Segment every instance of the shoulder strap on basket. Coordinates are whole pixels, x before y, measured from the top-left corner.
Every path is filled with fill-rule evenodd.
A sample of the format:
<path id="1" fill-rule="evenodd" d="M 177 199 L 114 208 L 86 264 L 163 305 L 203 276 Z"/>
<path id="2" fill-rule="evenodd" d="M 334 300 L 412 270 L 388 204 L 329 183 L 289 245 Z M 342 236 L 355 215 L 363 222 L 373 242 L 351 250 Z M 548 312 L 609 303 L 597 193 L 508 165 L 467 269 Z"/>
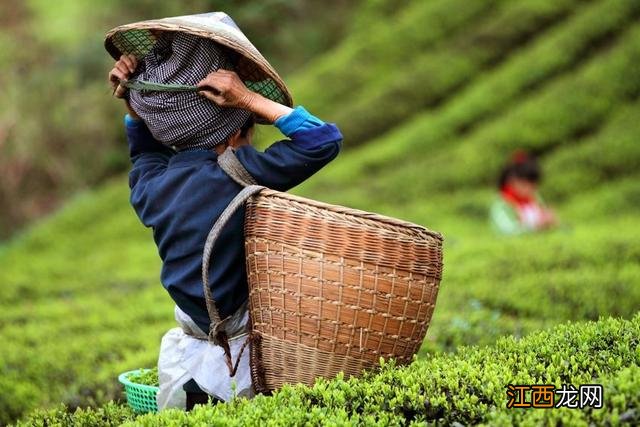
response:
<path id="1" fill-rule="evenodd" d="M 214 224 L 209 233 L 205 242 L 202 263 L 202 278 L 203 288 L 210 324 L 208 340 L 224 349 L 231 377 L 235 374 L 238 362 L 234 368 L 231 357 L 225 325 L 229 317 L 221 319 L 209 285 L 209 268 L 213 248 L 222 230 L 232 216 L 248 199 L 267 187 L 255 185 L 256 182 L 239 161 L 230 147 L 223 154 L 217 158 L 221 167 L 232 179 L 245 187 L 228 205 Z"/>
<path id="2" fill-rule="evenodd" d="M 244 187 L 258 184 L 255 180 L 238 159 L 231 147 L 227 147 L 223 154 L 219 155 L 217 161 L 222 170 L 236 182 Z"/>

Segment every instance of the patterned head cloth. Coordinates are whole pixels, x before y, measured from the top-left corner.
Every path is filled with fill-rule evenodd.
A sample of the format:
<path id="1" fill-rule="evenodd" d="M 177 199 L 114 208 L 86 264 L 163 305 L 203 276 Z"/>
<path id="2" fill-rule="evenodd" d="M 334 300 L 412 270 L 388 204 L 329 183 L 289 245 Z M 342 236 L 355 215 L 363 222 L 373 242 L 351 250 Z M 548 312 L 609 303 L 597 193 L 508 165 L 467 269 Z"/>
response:
<path id="1" fill-rule="evenodd" d="M 209 149 L 225 141 L 246 123 L 251 113 L 245 110 L 221 107 L 195 92 L 130 91 L 129 98 L 132 107 L 144 121 L 155 138 L 164 145 L 172 146 L 178 150 Z M 133 77 L 142 80 L 168 84 L 195 85 L 211 72 L 220 69 L 234 70 L 234 62 L 233 53 L 211 40 L 180 32 L 165 32 L 160 34 L 155 46 L 141 60 Z"/>

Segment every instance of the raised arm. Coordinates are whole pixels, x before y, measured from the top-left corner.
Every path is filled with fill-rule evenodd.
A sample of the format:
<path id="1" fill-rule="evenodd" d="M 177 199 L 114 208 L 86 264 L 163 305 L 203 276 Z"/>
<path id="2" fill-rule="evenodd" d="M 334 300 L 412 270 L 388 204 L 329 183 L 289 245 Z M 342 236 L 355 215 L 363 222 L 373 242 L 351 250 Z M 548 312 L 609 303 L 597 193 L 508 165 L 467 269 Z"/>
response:
<path id="1" fill-rule="evenodd" d="M 301 183 L 319 170 L 338 155 L 343 137 L 335 124 L 328 124 L 307 112 L 302 106 L 294 109 L 277 103 L 249 90 L 234 72 L 221 70 L 210 74 L 200 84 L 202 95 L 222 106 L 246 109 L 274 124 L 289 139 L 274 143 L 264 152 L 259 152 L 249 145 L 243 145 L 236 148 L 236 155 L 250 174 L 261 184 L 277 190 L 285 191 Z"/>
<path id="2" fill-rule="evenodd" d="M 262 152 L 249 145 L 240 146 L 236 151 L 236 155 L 251 175 L 261 184 L 280 191 L 286 191 L 309 178 L 337 156 L 341 148 L 342 136 L 338 128 L 333 124 L 328 124 L 311 115 L 302 107 L 298 107 L 289 114 L 281 117 L 274 124 L 289 139 L 276 142 Z"/>

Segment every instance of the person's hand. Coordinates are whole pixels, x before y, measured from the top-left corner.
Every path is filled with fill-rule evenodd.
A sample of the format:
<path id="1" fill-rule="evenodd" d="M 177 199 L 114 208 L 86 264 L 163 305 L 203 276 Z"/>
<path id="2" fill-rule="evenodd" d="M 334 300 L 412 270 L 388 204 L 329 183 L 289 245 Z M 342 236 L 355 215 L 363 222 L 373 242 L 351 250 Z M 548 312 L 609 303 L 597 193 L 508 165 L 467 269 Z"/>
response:
<path id="1" fill-rule="evenodd" d="M 266 98 L 259 94 L 248 89 L 235 72 L 224 70 L 218 70 L 210 74 L 198 83 L 199 93 L 203 96 L 220 106 L 245 109 L 253 113 L 271 123 L 275 122 L 278 118 L 291 113 L 293 111 L 291 108 Z"/>
<path id="2" fill-rule="evenodd" d="M 137 58 L 133 55 L 122 55 L 119 60 L 115 63 L 114 67 L 109 73 L 109 82 L 114 92 L 114 96 L 118 98 L 124 98 L 127 89 L 124 86 L 120 85 L 120 81 L 127 80 L 130 75 L 135 72 L 137 65 Z"/>
<path id="3" fill-rule="evenodd" d="M 211 73 L 198 83 L 199 93 L 203 96 L 222 107 L 238 108 L 250 110 L 257 94 L 249 90 L 240 79 L 235 72 L 221 69 Z"/>
<path id="4" fill-rule="evenodd" d="M 122 55 L 119 60 L 115 63 L 114 68 L 109 73 L 108 80 L 113 90 L 114 96 L 118 98 L 124 98 L 127 89 L 119 83 L 126 79 L 134 72 L 137 67 L 137 58 L 133 55 Z M 130 116 L 135 119 L 141 119 L 132 108 L 127 100 L 125 98 L 125 103 Z"/>

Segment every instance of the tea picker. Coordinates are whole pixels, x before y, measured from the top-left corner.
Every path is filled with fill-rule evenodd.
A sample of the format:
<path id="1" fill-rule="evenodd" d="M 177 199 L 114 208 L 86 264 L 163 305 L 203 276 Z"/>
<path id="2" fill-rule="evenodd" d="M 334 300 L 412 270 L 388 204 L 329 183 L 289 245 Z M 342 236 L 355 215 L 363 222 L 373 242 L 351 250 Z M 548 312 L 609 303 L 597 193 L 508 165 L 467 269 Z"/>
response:
<path id="1" fill-rule="evenodd" d="M 105 47 L 117 62 L 110 76 L 117 94 L 126 97 L 131 113 L 125 120 L 133 166 L 130 176 L 131 201 L 143 224 L 152 228 L 163 266 L 160 280 L 176 303 L 175 316 L 179 326 L 163 336 L 158 366 L 159 376 L 158 407 L 189 407 L 210 397 L 227 401 L 237 394 L 250 397 L 256 392 L 269 393 L 285 383 L 313 383 L 316 377 L 331 377 L 342 371 L 349 376 L 375 366 L 382 356 L 407 364 L 421 345 L 432 314 L 442 272 L 442 238 L 438 233 L 396 219 L 305 199 L 283 193 L 314 174 L 337 155 L 343 138 L 337 127 L 309 114 L 303 107 L 292 108 L 292 99 L 284 82 L 226 14 L 220 12 L 139 22 L 115 28 L 106 35 Z M 250 146 L 254 119 L 258 123 L 272 123 L 289 139 L 275 143 L 262 153 Z"/>

